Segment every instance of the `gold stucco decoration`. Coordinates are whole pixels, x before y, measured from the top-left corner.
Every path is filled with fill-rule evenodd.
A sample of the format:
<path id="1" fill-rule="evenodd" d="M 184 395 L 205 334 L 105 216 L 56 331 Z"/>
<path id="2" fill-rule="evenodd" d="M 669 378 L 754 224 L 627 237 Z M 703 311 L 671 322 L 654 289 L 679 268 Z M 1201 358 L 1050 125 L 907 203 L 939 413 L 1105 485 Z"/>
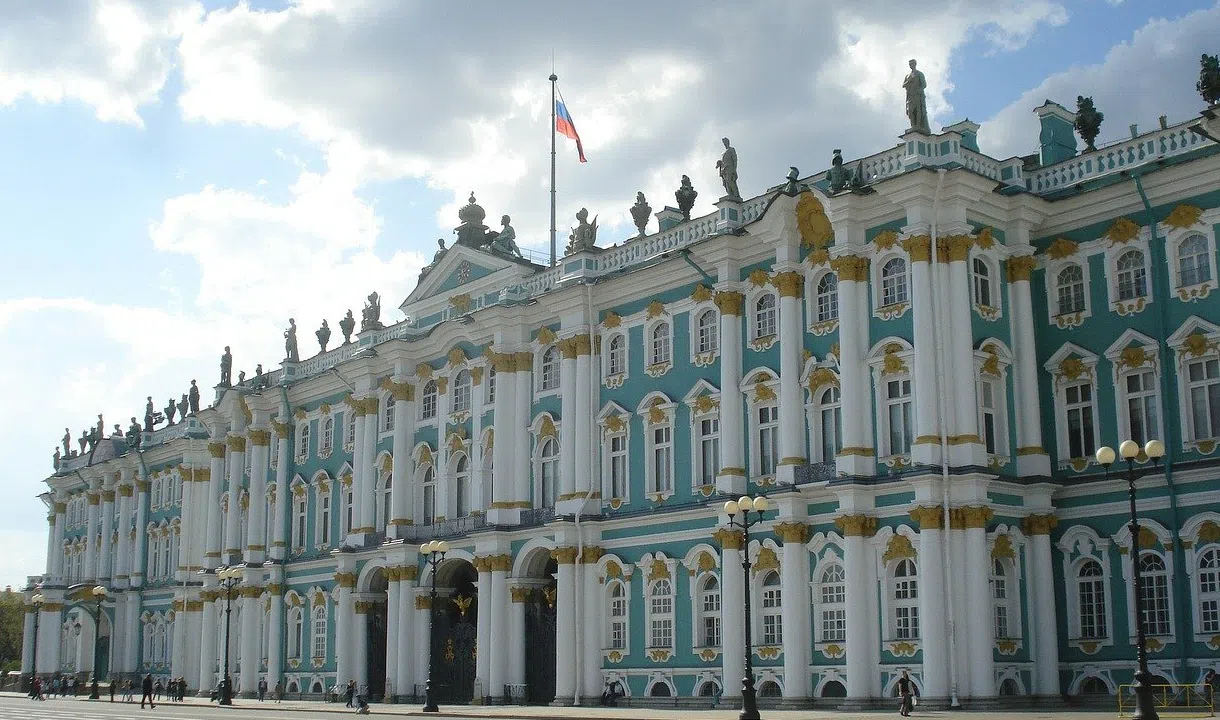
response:
<path id="1" fill-rule="evenodd" d="M 553 343 L 556 337 L 555 332 L 547 326 L 543 326 L 539 330 L 536 337 L 537 341 L 541 344 L 546 345 Z"/>
<path id="2" fill-rule="evenodd" d="M 423 465 L 430 464 L 433 459 L 433 454 L 429 446 L 425 445 L 419 450 L 419 455 L 418 464 Z"/>
<path id="3" fill-rule="evenodd" d="M 988 227 L 983 227 L 976 235 L 974 241 L 979 248 L 984 250 L 991 249 L 995 244 L 995 240 L 992 228 Z"/>
<path id="4" fill-rule="evenodd" d="M 992 560 L 1005 559 L 1011 559 L 1015 558 L 1015 550 L 1009 536 L 1005 534 L 997 535 L 991 551 L 991 556 Z"/>
<path id="5" fill-rule="evenodd" d="M 767 385 L 765 380 L 761 374 L 754 387 L 754 398 L 755 402 L 767 402 L 776 400 L 777 396 L 774 390 Z M 768 375 L 765 379 L 770 379 Z"/>
<path id="6" fill-rule="evenodd" d="M 1220 541 L 1220 525 L 1210 519 L 1202 523 L 1198 532 L 1197 540 L 1201 543 L 1207 543 Z"/>
<path id="7" fill-rule="evenodd" d="M 696 302 L 703 302 L 711 300 L 713 296 L 712 290 L 703 284 L 697 284 L 692 292 L 690 299 Z"/>
<path id="8" fill-rule="evenodd" d="M 548 438 L 555 438 L 557 435 L 557 431 L 551 416 L 544 416 L 541 423 L 538 434 L 539 439 Z"/>
<path id="9" fill-rule="evenodd" d="M 693 408 L 697 414 L 703 414 L 709 413 L 715 410 L 719 407 L 719 401 L 707 394 L 703 394 L 696 398 Z"/>
<path id="10" fill-rule="evenodd" d="M 890 343 L 886 347 L 884 352 L 882 370 L 882 375 L 889 375 L 909 372 L 905 361 L 897 354 L 904 349 L 901 344 L 895 343 Z"/>
<path id="11" fill-rule="evenodd" d="M 670 579 L 671 575 L 667 563 L 660 558 L 652 560 L 646 580 L 650 583 L 660 579 Z"/>
<path id="12" fill-rule="evenodd" d="M 1131 220 L 1125 217 L 1120 217 L 1111 225 L 1106 234 L 1113 244 L 1124 244 L 1138 237 L 1140 230 L 1140 226 Z"/>
<path id="13" fill-rule="evenodd" d="M 623 429 L 625 424 L 622 415 L 610 415 L 606 417 L 604 423 L 608 431 L 615 433 L 621 432 Z"/>
<path id="14" fill-rule="evenodd" d="M 877 526 L 877 521 L 875 517 L 859 514 L 854 515 L 845 515 L 836 517 L 834 521 L 835 525 L 840 529 L 845 537 L 870 537 L 875 533 Z"/>
<path id="15" fill-rule="evenodd" d="M 916 556 L 916 552 L 909 538 L 904 535 L 899 534 L 895 534 L 889 540 L 882 558 L 884 563 L 888 563 L 894 560 L 903 559 L 914 559 Z"/>
<path id="16" fill-rule="evenodd" d="M 828 385 L 839 387 L 839 378 L 830 368 L 820 367 L 815 369 L 809 375 L 807 384 L 808 388 L 811 393 L 817 392 L 821 388 Z"/>
<path id="17" fill-rule="evenodd" d="M 928 262 L 930 259 L 930 236 L 926 235 L 918 235 L 909 237 L 901 242 L 901 246 L 908 254 L 912 262 Z"/>
<path id="18" fill-rule="evenodd" d="M 453 366 L 458 366 L 464 364 L 468 359 L 464 351 L 459 347 L 455 347 L 448 352 L 447 357 L 448 362 Z"/>
<path id="19" fill-rule="evenodd" d="M 465 314 L 470 310 L 472 303 L 472 297 L 467 293 L 462 293 L 449 297 L 449 304 L 460 313 Z"/>
<path id="20" fill-rule="evenodd" d="M 769 274 L 764 270 L 760 268 L 756 268 L 755 270 L 751 271 L 747 277 L 747 279 L 754 287 L 761 287 L 767 284 L 770 280 Z"/>
<path id="21" fill-rule="evenodd" d="M 708 572 L 714 570 L 716 567 L 716 561 L 712 554 L 706 551 L 702 551 L 698 556 L 696 566 L 699 572 Z"/>
<path id="22" fill-rule="evenodd" d="M 661 406 L 665 402 L 659 398 L 655 398 L 649 407 L 647 414 L 647 422 L 649 426 L 655 425 L 663 423 L 667 420 L 667 415 L 665 411 Z"/>
<path id="23" fill-rule="evenodd" d="M 426 379 L 430 379 L 433 374 L 433 369 L 428 363 L 419 363 L 416 367 L 416 375 L 421 378 Z"/>
<path id="24" fill-rule="evenodd" d="M 774 549 L 767 546 L 762 546 L 759 550 L 757 558 L 753 564 L 752 569 L 754 573 L 761 573 L 766 571 L 779 569 L 779 561 Z"/>
<path id="25" fill-rule="evenodd" d="M 1182 351 L 1189 356 L 1198 357 L 1203 355 L 1210 351 L 1217 349 L 1218 343 L 1214 342 L 1208 342 L 1206 336 L 1199 332 L 1187 336 L 1181 347 Z"/>
<path id="26" fill-rule="evenodd" d="M 741 550 L 744 540 L 744 536 L 741 531 L 731 530 L 724 528 L 716 530 L 712 535 L 713 539 L 725 550 Z"/>
<path id="27" fill-rule="evenodd" d="M 1183 204 L 1178 204 L 1164 220 L 1164 224 L 1170 227 L 1178 229 L 1183 229 L 1193 226 L 1199 222 L 1202 213 L 1202 209 L 1193 205 Z"/>
<path id="28" fill-rule="evenodd" d="M 897 232 L 890 230 L 883 230 L 874 237 L 873 243 L 878 251 L 884 251 L 893 248 L 898 242 L 899 237 Z"/>
<path id="29" fill-rule="evenodd" d="M 1006 263 L 1007 278 L 1009 282 L 1029 281 L 1031 275 L 1037 264 L 1036 258 L 1031 255 L 1009 257 Z"/>
<path id="30" fill-rule="evenodd" d="M 982 348 L 987 356 L 981 366 L 981 371 L 985 374 L 996 376 L 1000 375 L 998 351 L 994 344 L 989 343 Z"/>
<path id="31" fill-rule="evenodd" d="M 603 317 L 602 323 L 605 328 L 618 328 L 621 324 L 621 317 L 611 310 Z"/>
<path id="32" fill-rule="evenodd" d="M 795 208 L 798 229 L 800 233 L 802 245 L 807 248 L 818 250 L 827 247 L 833 239 L 833 229 L 822 204 L 812 192 L 804 192 L 798 200 Z"/>
<path id="33" fill-rule="evenodd" d="M 1121 351 L 1118 364 L 1119 368 L 1138 368 L 1143 366 L 1151 360 L 1145 349 L 1141 346 L 1133 345 Z"/>
<path id="34" fill-rule="evenodd" d="M 1058 238 L 1049 245 L 1046 251 L 1047 255 L 1053 259 L 1061 259 L 1075 255 L 1078 250 L 1079 245 L 1074 241 L 1064 238 Z"/>
<path id="35" fill-rule="evenodd" d="M 665 313 L 665 309 L 664 304 L 657 300 L 652 300 L 646 308 L 646 319 L 652 319 L 660 316 Z"/>
<path id="36" fill-rule="evenodd" d="M 1068 380 L 1075 380 L 1083 376 L 1090 376 L 1089 370 L 1081 358 L 1073 356 L 1063 359 L 1059 365 L 1059 375 Z"/>

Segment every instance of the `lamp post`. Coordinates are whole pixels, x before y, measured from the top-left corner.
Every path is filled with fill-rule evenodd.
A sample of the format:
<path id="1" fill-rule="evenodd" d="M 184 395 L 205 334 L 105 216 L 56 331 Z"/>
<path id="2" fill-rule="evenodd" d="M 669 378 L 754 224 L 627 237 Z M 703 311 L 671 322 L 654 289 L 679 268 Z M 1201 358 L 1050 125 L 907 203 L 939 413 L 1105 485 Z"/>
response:
<path id="1" fill-rule="evenodd" d="M 431 713 L 439 712 L 439 708 L 435 701 L 433 693 L 433 656 L 436 598 L 437 598 L 436 583 L 437 568 L 450 548 L 447 542 L 434 540 L 423 545 L 419 550 L 431 567 L 431 585 L 429 610 L 430 614 L 429 635 L 428 672 L 425 687 L 425 705 L 422 712 Z"/>
<path id="2" fill-rule="evenodd" d="M 233 705 L 229 662 L 230 654 L 231 608 L 233 590 L 241 581 L 242 569 L 238 567 L 227 567 L 218 570 L 219 586 L 224 590 L 226 599 L 225 616 L 225 633 L 223 667 L 222 690 L 219 701 L 220 705 Z"/>
<path id="3" fill-rule="evenodd" d="M 1148 667 L 1146 641 L 1144 626 L 1144 590 L 1141 578 L 1139 537 L 1140 531 L 1136 509 L 1136 480 L 1139 475 L 1135 468 L 1135 460 L 1142 448 L 1134 440 L 1126 440 L 1120 444 L 1118 453 L 1126 463 L 1129 500 L 1131 545 L 1130 554 L 1134 585 L 1135 609 L 1134 613 L 1136 627 L 1138 668 L 1135 674 L 1137 707 L 1132 717 L 1136 720 L 1159 720 L 1152 694 L 1151 677 Z M 1147 441 L 1143 449 L 1144 453 L 1156 466 L 1164 455 L 1164 443 L 1156 439 Z M 1107 476 L 1116 457 L 1114 449 L 1104 445 L 1096 451 L 1095 458 L 1104 469 Z"/>
<path id="4" fill-rule="evenodd" d="M 744 649 L 744 664 L 745 670 L 742 682 L 742 708 L 739 714 L 739 720 L 759 720 L 760 716 L 757 708 L 752 666 L 752 630 L 750 580 L 749 572 L 751 565 L 749 557 L 749 528 L 762 521 L 763 513 L 771 508 L 768 498 L 744 496 L 735 501 L 731 500 L 724 504 L 724 512 L 728 515 L 730 527 L 740 527 L 743 531 L 742 567 L 743 571 L 745 648 Z M 751 517 L 751 510 L 757 515 Z"/>
<path id="5" fill-rule="evenodd" d="M 34 621 L 32 643 L 31 678 L 31 688 L 38 675 L 37 662 L 38 638 L 41 607 L 45 599 L 42 593 L 38 592 L 31 597 L 31 602 L 34 608 Z"/>
<path id="6" fill-rule="evenodd" d="M 98 677 L 100 670 L 100 663 L 99 652 L 101 644 L 101 635 L 102 603 L 108 593 L 104 586 L 98 585 L 91 589 L 91 594 L 96 603 L 93 617 L 95 624 L 92 682 L 89 699 L 95 700 L 100 699 L 98 683 Z"/>

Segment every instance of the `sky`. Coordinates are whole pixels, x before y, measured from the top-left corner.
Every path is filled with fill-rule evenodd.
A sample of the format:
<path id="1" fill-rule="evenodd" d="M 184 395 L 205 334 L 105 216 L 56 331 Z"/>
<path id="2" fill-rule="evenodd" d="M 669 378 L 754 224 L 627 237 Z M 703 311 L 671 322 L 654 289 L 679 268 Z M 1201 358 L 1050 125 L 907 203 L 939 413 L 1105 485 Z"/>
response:
<path id="1" fill-rule="evenodd" d="M 424 0 L 58 0 L 51 2 L 0 1 L 0 454 L 7 466 L 0 487 L 0 585 L 20 586 L 45 569 L 46 509 L 38 498 L 65 425 L 77 436 L 103 412 L 108 428 L 139 414 L 150 393 L 160 406 L 185 392 L 194 377 L 204 389 L 216 384 L 222 347 L 232 345 L 236 370 L 277 366 L 288 317 L 300 324 L 302 355 L 313 355 L 313 331 L 325 316 L 332 326 L 374 289 L 384 297 L 383 320 L 392 321 L 441 237 L 452 240 L 458 209 L 473 190 L 490 218 L 510 213 L 521 244 L 544 251 L 548 229 L 549 76 L 552 60 L 589 161 L 581 165 L 571 142 L 560 137 L 558 213 L 561 237 L 582 205 L 598 216 L 603 246 L 634 234 L 628 209 L 641 190 L 656 210 L 669 203 L 684 173 L 700 192 L 695 212 L 708 212 L 721 191 L 714 167 L 726 135 L 740 154 L 740 187 L 747 198 L 781 182 L 791 164 L 810 174 L 827 168 L 835 147 L 850 159 L 891 147 L 906 127 L 901 82 L 911 57 L 926 74 L 933 129 L 967 118 L 979 123 L 981 150 L 1001 158 L 1037 151 L 1038 125 L 1032 109 L 1049 98 L 1073 109 L 1076 95 L 1091 95 L 1105 116 L 1100 141 L 1123 139 L 1131 123 L 1150 130 L 1164 113 L 1173 123 L 1196 115 L 1203 105 L 1194 88 L 1201 52 L 1220 53 L 1220 4 L 1198 0 L 805 0 L 576 3 L 552 1 L 441 3 Z"/>

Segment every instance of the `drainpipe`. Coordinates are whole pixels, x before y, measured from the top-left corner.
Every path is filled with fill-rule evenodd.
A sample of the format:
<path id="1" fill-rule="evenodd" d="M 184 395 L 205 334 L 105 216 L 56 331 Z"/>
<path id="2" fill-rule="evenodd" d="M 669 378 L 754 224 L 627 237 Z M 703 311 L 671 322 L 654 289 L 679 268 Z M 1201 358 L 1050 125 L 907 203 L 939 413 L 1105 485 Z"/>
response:
<path id="1" fill-rule="evenodd" d="M 591 482 L 574 517 L 574 522 L 577 535 L 577 543 L 575 591 L 575 598 L 576 628 L 583 628 L 581 615 L 583 611 L 582 590 L 583 579 L 580 574 L 580 567 L 583 561 L 583 535 L 580 529 L 580 522 L 584 505 L 593 497 L 594 489 Z M 592 365 L 594 344 L 592 330 L 594 326 L 594 310 L 591 291 L 592 283 L 585 283 L 585 300 L 587 315 L 590 320 L 590 360 L 589 382 L 591 397 L 590 410 L 594 411 L 592 400 L 597 389 L 597 376 Z M 575 668 L 575 676 L 573 706 L 579 706 L 581 695 L 581 652 L 583 648 L 583 633 L 578 633 L 576 637 Z M 590 434 L 592 435 L 593 422 L 589 422 Z M 591 442 L 589 448 L 594 447 Z"/>
<path id="2" fill-rule="evenodd" d="M 948 444 L 947 429 L 948 412 L 946 407 L 943 344 L 940 339 L 940 320 L 942 299 L 937 287 L 938 267 L 938 228 L 940 199 L 946 170 L 938 167 L 936 189 L 933 200 L 933 215 L 930 232 L 930 284 L 933 295 L 932 320 L 937 386 L 938 413 L 940 417 L 939 431 L 942 489 L 942 509 L 945 535 L 942 541 L 942 560 L 945 567 L 944 580 L 947 605 L 950 696 L 951 707 L 960 708 L 956 665 L 955 608 L 953 593 L 953 568 L 950 541 L 951 536 Z"/>
<path id="3" fill-rule="evenodd" d="M 1160 388 L 1166 410 L 1162 416 L 1167 432 L 1172 432 L 1169 418 L 1180 417 L 1177 395 L 1170 391 L 1169 370 L 1172 366 L 1170 352 L 1167 342 L 1168 314 L 1170 300 L 1167 287 L 1169 274 L 1166 269 L 1166 282 L 1156 282 L 1149 278 L 1157 309 L 1155 315 L 1157 331 L 1158 357 L 1161 365 Z M 1184 681 L 1189 670 L 1192 640 L 1192 634 L 1185 632 L 1189 611 L 1185 603 L 1190 589 L 1183 583 L 1187 576 L 1184 550 L 1180 542 L 1175 542 L 1173 546 L 1176 611 L 1180 626 L 1179 644 L 1182 649 L 1179 663 Z M 1155 214 L 1142 183 L 1144 168 L 1140 166 L 1132 174 L 1135 186 L 1143 205 L 1150 234 L 1148 267 L 1153 268 L 1167 267 L 1165 249 L 1157 235 Z M 1178 500 L 1173 478 L 1174 461 L 1179 443 L 1166 436 L 1164 464 L 1164 472 L 1170 507 L 1171 537 L 1178 538 L 1180 529 Z"/>

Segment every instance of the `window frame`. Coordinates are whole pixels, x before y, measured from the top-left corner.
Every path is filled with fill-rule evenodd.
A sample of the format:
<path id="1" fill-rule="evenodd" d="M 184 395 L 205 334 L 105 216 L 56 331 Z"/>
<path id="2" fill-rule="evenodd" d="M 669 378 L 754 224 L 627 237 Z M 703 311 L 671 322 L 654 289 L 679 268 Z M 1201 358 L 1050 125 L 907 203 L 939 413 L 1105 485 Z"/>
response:
<path id="1" fill-rule="evenodd" d="M 904 315 L 911 307 L 912 288 L 911 283 L 911 263 L 906 254 L 897 250 L 890 250 L 874 258 L 870 265 L 870 272 L 872 276 L 872 289 L 873 315 L 884 320 L 895 319 Z M 887 268 L 894 267 L 895 262 L 901 263 L 901 272 L 887 273 Z M 893 289 L 892 296 L 887 298 L 887 280 Z"/>
<path id="2" fill-rule="evenodd" d="M 462 367 L 454 376 L 452 383 L 450 414 L 473 413 L 473 380 L 470 370 Z"/>
<path id="3" fill-rule="evenodd" d="M 535 398 L 538 398 L 551 395 L 560 394 L 562 385 L 562 367 L 563 361 L 562 354 L 556 345 L 543 345 L 536 351 L 534 361 L 535 368 L 534 377 Z"/>
<path id="4" fill-rule="evenodd" d="M 418 420 L 423 421 L 436 420 L 439 410 L 439 390 L 436 378 L 429 378 L 423 385 L 420 392 L 419 413 Z"/>
<path id="5" fill-rule="evenodd" d="M 756 626 L 755 640 L 757 646 L 775 646 L 782 647 L 784 634 L 783 613 L 784 592 L 782 577 L 777 569 L 767 569 L 760 572 L 752 579 L 753 591 L 756 595 L 758 610 L 755 622 Z M 775 582 L 771 583 L 772 578 Z"/>
<path id="6" fill-rule="evenodd" d="M 602 485 L 601 489 L 603 501 L 614 509 L 630 502 L 631 496 L 631 416 L 616 405 L 609 405 L 603 410 L 598 419 L 598 423 L 601 429 L 601 471 Z M 622 493 L 616 493 L 614 486 L 614 458 L 621 458 L 622 478 Z M 619 450 L 614 450 L 614 442 L 620 439 L 623 447 Z M 617 430 L 610 429 L 612 424 L 620 424 Z M 612 423 L 610 417 L 616 418 Z"/>
<path id="7" fill-rule="evenodd" d="M 847 579 L 844 563 L 833 553 L 817 565 L 812 595 L 814 600 L 813 635 L 817 646 L 837 644 L 845 648 L 846 638 L 846 587 Z M 841 625 L 841 631 L 829 636 L 827 632 L 828 623 Z M 837 570 L 839 574 L 837 578 L 831 574 Z M 835 588 L 841 589 L 836 593 Z"/>
<path id="8" fill-rule="evenodd" d="M 1089 257 L 1081 252 L 1067 257 L 1047 260 L 1044 272 L 1048 322 L 1057 328 L 1062 329 L 1079 326 L 1093 314 L 1091 275 Z M 1075 266 L 1080 270 L 1083 289 L 1083 308 L 1079 311 L 1061 313 L 1059 303 L 1059 278 L 1061 273 L 1070 266 Z"/>
<path id="9" fill-rule="evenodd" d="M 645 587 L 646 638 L 648 650 L 666 649 L 671 651 L 675 649 L 676 635 L 676 615 L 674 606 L 676 599 L 675 588 L 671 577 L 662 577 L 647 583 Z M 658 643 L 658 639 L 663 639 L 667 633 L 669 643 Z M 661 588 L 668 588 L 668 593 L 660 593 Z"/>
<path id="10" fill-rule="evenodd" d="M 675 463 L 677 444 L 675 416 L 676 412 L 676 404 L 659 393 L 654 393 L 645 397 L 637 411 L 643 422 L 644 444 L 644 466 L 645 496 L 655 502 L 669 498 L 675 493 L 676 483 L 676 470 Z M 662 487 L 657 472 L 658 452 L 664 450 L 667 454 L 667 461 L 663 468 L 667 474 L 667 487 Z M 657 444 L 657 431 L 667 432 L 668 439 L 660 448 Z"/>
<path id="11" fill-rule="evenodd" d="M 897 558 L 886 565 L 886 594 L 888 609 L 886 620 L 887 641 L 918 642 L 922 636 L 922 618 L 920 614 L 920 594 L 922 579 L 919 564 L 915 558 Z"/>
<path id="12" fill-rule="evenodd" d="M 690 322 L 690 360 L 693 365 L 700 367 L 708 365 L 720 355 L 720 317 L 717 308 L 710 302 L 697 304 L 688 315 Z M 705 326 L 705 319 L 710 319 Z"/>
<path id="13" fill-rule="evenodd" d="M 659 376 L 674 365 L 673 330 L 673 322 L 669 316 L 663 315 L 646 324 L 644 328 L 644 334 L 646 353 L 645 373 L 652 377 Z"/>
<path id="14" fill-rule="evenodd" d="M 559 429 L 556 423 L 556 435 L 537 435 L 534 443 L 533 464 L 533 478 L 532 487 L 533 493 L 532 504 L 534 508 L 553 507 L 559 498 L 559 487 L 562 481 L 560 475 L 560 440 L 558 434 Z M 548 465 L 550 469 L 550 504 L 547 503 L 547 481 Z M 548 448 L 553 449 L 551 453 L 546 452 Z"/>
<path id="15" fill-rule="evenodd" d="M 705 571 L 692 577 L 692 649 L 697 651 L 706 649 L 719 650 L 723 644 L 723 585 L 720 578 L 715 572 Z M 708 631 L 714 635 L 715 642 L 708 642 Z M 715 584 L 714 591 L 709 589 L 710 582 Z M 709 609 L 709 604 L 715 605 Z"/>
<path id="16" fill-rule="evenodd" d="M 1166 239 L 1172 290 L 1179 299 L 1185 301 L 1193 297 L 1191 291 L 1201 294 L 1214 290 L 1217 282 L 1216 263 L 1216 250 L 1210 222 L 1202 230 L 1194 227 L 1167 232 Z M 1198 279 L 1192 283 L 1186 285 L 1182 265 L 1182 246 L 1187 242 L 1197 239 L 1203 242 L 1203 252 L 1198 254 L 1206 256 L 1205 268 L 1208 275 L 1206 279 Z"/>
<path id="17" fill-rule="evenodd" d="M 610 388 L 621 387 L 623 383 L 630 375 L 630 347 L 629 336 L 624 328 L 603 335 L 601 344 L 602 378 L 603 384 Z M 615 342 L 620 342 L 621 356 L 616 360 L 615 353 Z"/>
<path id="18" fill-rule="evenodd" d="M 819 336 L 827 334 L 838 327 L 840 316 L 837 273 L 831 269 L 826 268 L 811 275 L 806 288 L 806 311 L 808 331 Z M 822 286 L 823 282 L 831 284 L 825 291 Z"/>
<path id="19" fill-rule="evenodd" d="M 606 622 L 603 639 L 603 650 L 607 652 L 616 651 L 626 655 L 630 653 L 630 608 L 631 594 L 629 584 L 623 578 L 609 578 L 606 582 L 604 597 Z M 616 614 L 617 610 L 616 605 L 621 605 L 621 614 Z M 615 645 L 616 638 L 620 638 L 622 643 Z M 615 595 L 615 590 L 619 591 L 620 595 Z M 616 636 L 616 631 L 621 633 Z"/>

